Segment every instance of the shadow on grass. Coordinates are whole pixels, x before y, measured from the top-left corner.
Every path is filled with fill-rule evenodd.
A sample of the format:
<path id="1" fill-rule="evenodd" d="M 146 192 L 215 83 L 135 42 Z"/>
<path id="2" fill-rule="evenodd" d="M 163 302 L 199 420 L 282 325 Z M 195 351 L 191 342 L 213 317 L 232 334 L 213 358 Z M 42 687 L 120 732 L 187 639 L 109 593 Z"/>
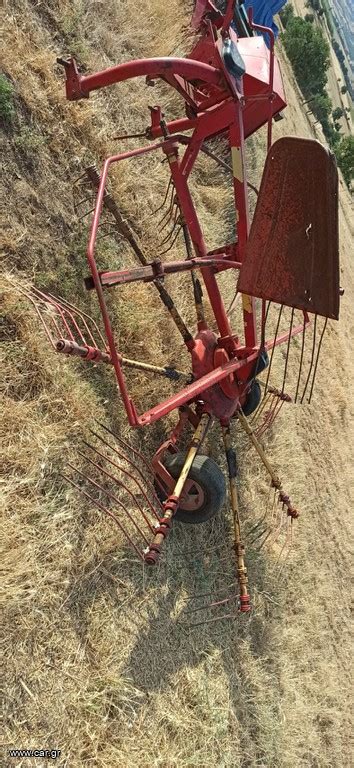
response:
<path id="1" fill-rule="evenodd" d="M 175 523 L 168 541 L 163 561 L 157 569 L 144 569 L 135 563 L 129 550 L 114 550 L 91 560 L 69 593 L 68 605 L 78 637 L 93 665 L 98 666 L 97 650 L 90 645 L 90 614 L 95 601 L 104 596 L 112 621 L 126 628 L 127 647 L 132 633 L 137 637 L 128 654 L 122 675 L 141 696 L 133 705 L 136 711 L 156 693 L 170 688 L 179 673 L 202 665 L 218 651 L 228 682 L 230 710 L 238 723 L 241 754 L 245 754 L 241 768 L 254 766 L 254 751 L 250 763 L 247 758 L 250 736 L 260 761 L 266 757 L 261 748 L 263 723 L 259 723 L 259 702 L 252 692 L 252 685 L 248 678 L 247 659 L 239 648 L 247 646 L 247 654 L 258 663 L 263 659 L 267 665 L 271 634 L 270 623 L 275 614 L 277 602 L 265 603 L 260 597 L 269 590 L 266 556 L 250 550 L 247 558 L 251 591 L 263 606 L 262 611 L 255 607 L 251 614 L 240 614 L 237 609 L 238 604 L 231 520 L 222 512 L 217 518 L 200 526 L 188 526 Z M 188 613 L 191 609 L 231 595 L 231 601 L 219 607 Z M 202 593 L 213 593 L 204 599 L 190 599 Z M 224 614 L 232 614 L 233 618 L 223 619 Z M 219 617 L 216 621 L 204 622 Z M 226 588 L 234 582 L 233 588 Z"/>

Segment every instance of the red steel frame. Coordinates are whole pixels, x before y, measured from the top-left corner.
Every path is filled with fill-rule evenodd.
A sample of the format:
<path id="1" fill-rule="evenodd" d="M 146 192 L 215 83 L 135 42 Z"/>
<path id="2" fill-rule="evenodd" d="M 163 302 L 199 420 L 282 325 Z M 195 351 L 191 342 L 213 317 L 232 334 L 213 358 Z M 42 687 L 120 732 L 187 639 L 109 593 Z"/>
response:
<path id="1" fill-rule="evenodd" d="M 187 117 L 162 124 L 160 108 L 151 109 L 151 126 L 147 133 L 148 138 L 157 138 L 165 133 L 164 140 L 141 148 L 113 155 L 105 161 L 100 179 L 87 252 L 87 256 L 102 315 L 111 358 L 130 425 L 134 427 L 150 424 L 177 408 L 198 398 L 206 390 L 235 373 L 235 407 L 244 400 L 261 349 L 257 339 L 255 298 L 242 295 L 245 344 L 241 345 L 232 330 L 215 276 L 215 271 L 240 267 L 244 259 L 249 230 L 248 188 L 245 161 L 245 137 L 259 127 L 259 120 L 268 126 L 268 150 L 272 140 L 272 117 L 285 105 L 279 73 L 274 54 L 274 35 L 272 30 L 253 24 L 252 13 L 249 17 L 251 28 L 268 33 L 270 41 L 269 55 L 264 53 L 258 38 L 242 38 L 242 50 L 247 53 L 249 43 L 250 53 L 244 77 L 237 78 L 228 71 L 221 54 L 223 40 L 227 37 L 235 47 L 239 44 L 236 33 L 229 27 L 235 3 L 229 0 L 220 37 L 211 23 L 205 23 L 205 36 L 195 47 L 189 59 L 159 58 L 128 62 L 88 76 L 81 76 L 73 59 L 65 63 L 67 96 L 71 100 L 89 96 L 91 91 L 135 77 L 162 78 L 182 94 L 191 114 Z M 167 399 L 139 415 L 128 391 L 107 308 L 102 284 L 95 257 L 96 241 L 110 166 L 123 160 L 132 159 L 159 150 L 163 151 L 167 157 L 174 186 L 220 335 L 218 345 L 226 351 L 225 361 Z M 232 155 L 234 196 L 237 222 L 237 241 L 232 255 L 227 247 L 218 249 L 219 265 L 210 266 L 211 255 L 207 248 L 188 185 L 188 178 L 204 141 L 216 135 L 227 136 Z M 310 320 L 304 311 L 304 322 L 276 338 L 262 343 L 262 349 L 267 351 L 303 331 Z M 179 133 L 192 129 L 183 157 L 179 158 L 180 140 Z M 258 71 L 266 54 L 268 62 L 268 83 L 263 82 Z M 262 116 L 256 120 L 246 109 L 256 101 Z M 253 58 L 256 48 L 262 58 L 254 65 Z M 116 272 L 117 282 L 124 282 L 123 272 Z M 185 343 L 191 353 L 195 344 L 193 340 Z M 198 56 L 207 58 L 212 64 L 197 60 Z M 259 93 L 254 92 L 254 82 L 259 82 Z M 262 322 L 265 318 L 265 305 L 262 301 Z"/>
<path id="2" fill-rule="evenodd" d="M 260 355 L 255 332 L 255 311 L 244 312 L 246 346 L 237 346 L 220 294 L 212 267 L 200 268 L 221 336 L 229 339 L 234 345 L 238 356 L 192 383 L 176 394 L 139 416 L 129 395 L 118 353 L 104 295 L 104 291 L 95 259 L 95 246 L 103 203 L 103 198 L 110 166 L 117 162 L 139 156 L 160 149 L 168 152 L 174 144 L 170 139 L 144 148 L 134 150 L 109 157 L 104 164 L 97 196 L 87 253 L 88 260 L 99 301 L 110 353 L 122 397 L 131 426 L 142 426 L 152 423 L 177 408 L 194 399 L 205 390 L 237 371 L 250 369 Z M 192 240 L 197 243 L 198 255 L 201 259 L 209 259 L 200 227 L 189 193 L 186 208 L 190 217 L 189 222 Z M 289 333 L 284 333 L 276 338 L 265 342 L 264 348 L 267 351 L 289 340 Z M 230 261 L 226 257 L 222 265 L 223 269 L 235 268 L 237 262 Z M 291 337 L 303 332 L 304 322 L 292 329 Z M 251 315 L 252 329 L 248 334 L 247 325 L 249 315 Z M 241 264 L 240 245 L 238 244 L 238 263 Z M 309 317 L 304 312 L 305 324 L 309 323 Z M 178 184 L 177 192 L 182 192 L 182 184 Z M 247 343 L 247 334 L 250 344 Z"/>

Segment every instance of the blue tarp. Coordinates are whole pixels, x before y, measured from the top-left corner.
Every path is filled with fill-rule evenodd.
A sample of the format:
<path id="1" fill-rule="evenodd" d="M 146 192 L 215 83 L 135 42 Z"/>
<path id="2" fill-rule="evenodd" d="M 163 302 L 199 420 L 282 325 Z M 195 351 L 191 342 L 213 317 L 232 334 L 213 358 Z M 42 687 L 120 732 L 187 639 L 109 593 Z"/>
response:
<path id="1" fill-rule="evenodd" d="M 278 13 L 285 4 L 286 4 L 287 0 L 245 0 L 244 6 L 247 11 L 249 7 L 253 6 L 253 14 L 255 23 L 272 28 L 276 37 L 278 34 L 278 28 L 273 19 L 274 15 Z M 268 35 L 264 35 L 267 45 L 269 45 Z"/>

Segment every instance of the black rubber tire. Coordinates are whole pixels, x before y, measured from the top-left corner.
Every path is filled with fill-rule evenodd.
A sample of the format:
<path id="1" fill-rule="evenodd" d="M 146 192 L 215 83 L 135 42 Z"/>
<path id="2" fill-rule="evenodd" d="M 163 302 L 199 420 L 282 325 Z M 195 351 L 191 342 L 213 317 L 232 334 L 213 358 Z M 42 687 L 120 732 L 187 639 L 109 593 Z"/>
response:
<path id="1" fill-rule="evenodd" d="M 256 379 L 252 382 L 250 390 L 248 394 L 245 402 L 242 408 L 243 412 L 246 417 L 250 416 L 258 407 L 261 401 L 262 397 L 262 391 L 259 383 Z"/>
<path id="2" fill-rule="evenodd" d="M 199 524 L 205 522 L 215 516 L 220 510 L 224 503 L 226 495 L 226 486 L 224 474 L 214 460 L 204 455 L 197 455 L 194 460 L 188 479 L 193 480 L 201 486 L 204 494 L 204 500 L 202 505 L 198 510 L 190 511 L 178 509 L 174 517 L 179 521 L 188 524 Z M 164 464 L 172 476 L 177 479 L 179 476 L 185 461 L 185 454 L 179 453 L 174 454 L 166 454 Z M 165 500 L 166 496 L 159 488 L 158 492 L 161 500 Z"/>

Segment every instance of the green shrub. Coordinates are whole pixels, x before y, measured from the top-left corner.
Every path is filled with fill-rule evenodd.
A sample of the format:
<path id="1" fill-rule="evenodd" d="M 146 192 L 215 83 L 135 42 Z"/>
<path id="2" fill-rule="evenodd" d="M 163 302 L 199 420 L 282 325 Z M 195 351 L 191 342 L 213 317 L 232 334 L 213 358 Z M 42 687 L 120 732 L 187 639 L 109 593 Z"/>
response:
<path id="1" fill-rule="evenodd" d="M 291 62 L 297 80 L 305 96 L 322 93 L 327 81 L 327 77 L 326 73 L 330 63 L 330 51 L 329 46 L 324 37 L 322 30 L 310 24 L 300 17 L 295 17 L 290 19 L 285 31 L 282 36 L 286 52 Z"/>
<path id="2" fill-rule="evenodd" d="M 24 126 L 14 140 L 15 146 L 20 150 L 28 154 L 36 154 L 38 150 L 44 146 L 45 142 L 45 137 L 34 128 L 30 126 Z"/>
<path id="3" fill-rule="evenodd" d="M 313 99 L 311 104 L 311 108 L 313 112 L 317 119 L 321 121 L 321 122 L 329 117 L 332 107 L 332 103 L 330 97 L 325 91 L 320 94 L 317 94 Z"/>
<path id="4" fill-rule="evenodd" d="M 281 9 L 279 15 L 282 23 L 285 29 L 292 18 L 294 18 L 294 10 L 293 6 L 289 3 L 288 3 Z"/>
<path id="5" fill-rule="evenodd" d="M 343 137 L 335 149 L 335 152 L 338 164 L 342 172 L 343 177 L 349 189 L 354 179 L 354 135 Z"/>
<path id="6" fill-rule="evenodd" d="M 12 84 L 4 74 L 0 74 L 0 118 L 3 122 L 10 123 L 14 115 L 14 89 Z"/>

